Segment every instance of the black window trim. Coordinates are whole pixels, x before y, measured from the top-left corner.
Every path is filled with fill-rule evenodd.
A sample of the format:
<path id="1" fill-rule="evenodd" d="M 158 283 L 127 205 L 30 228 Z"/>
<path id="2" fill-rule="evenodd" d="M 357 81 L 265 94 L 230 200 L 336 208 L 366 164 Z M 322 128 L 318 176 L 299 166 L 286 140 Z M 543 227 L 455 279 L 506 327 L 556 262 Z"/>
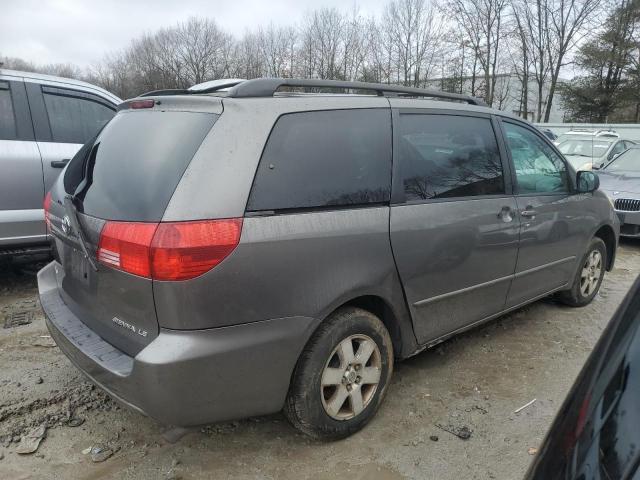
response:
<path id="1" fill-rule="evenodd" d="M 259 169 L 264 153 L 275 128 L 281 118 L 287 115 L 294 114 L 334 111 L 377 110 L 387 110 L 392 116 L 392 109 L 388 106 L 356 106 L 358 107 L 328 108 L 288 111 L 279 114 L 274 120 L 261 150 L 259 159 L 256 165 L 248 195 L 247 195 L 244 207 L 244 215 L 248 217 L 257 217 L 274 216 L 309 213 L 331 211 L 387 207 L 390 205 L 390 201 L 363 203 L 357 203 L 345 205 L 331 205 L 289 208 L 273 210 L 274 209 L 252 210 L 248 209 L 249 200 L 255 184 Z M 393 184 L 393 117 L 390 118 L 391 136 L 391 165 L 390 200 L 392 200 Z"/>
<path id="2" fill-rule="evenodd" d="M 501 134 L 509 161 L 511 175 L 511 179 L 513 187 L 513 196 L 518 197 L 545 196 L 566 197 L 576 193 L 575 177 L 575 173 L 572 167 L 566 160 L 555 144 L 549 140 L 546 136 L 542 134 L 534 127 L 526 123 L 510 117 L 499 116 L 499 121 Z M 507 135 L 504 126 L 506 122 L 526 129 L 545 142 L 565 165 L 565 174 L 568 178 L 568 182 L 569 190 L 561 192 L 548 192 L 520 193 L 518 190 L 518 183 L 514 165 L 510 150 L 507 146 Z"/>
<path id="3" fill-rule="evenodd" d="M 54 86 L 33 82 L 25 82 L 25 86 L 31 112 L 36 141 L 46 143 L 68 143 L 66 142 L 56 142 L 53 138 L 49 117 L 44 98 L 44 94 L 62 96 L 87 100 L 97 103 L 116 112 L 118 107 L 104 98 L 92 93 L 70 88 Z M 52 91 L 45 91 L 50 89 Z"/>
<path id="4" fill-rule="evenodd" d="M 15 138 L 8 138 L 6 139 L 0 138 L 0 140 L 9 141 L 14 141 L 19 140 L 18 124 L 18 120 L 16 114 L 16 107 L 13 93 L 10 82 L 5 80 L 0 80 L 0 90 L 4 91 L 8 91 L 9 96 L 9 100 L 11 103 L 11 111 L 13 118 L 13 125 L 15 134 Z"/>
<path id="5" fill-rule="evenodd" d="M 11 139 L 4 139 L 7 141 L 34 141 L 34 133 L 29 104 L 27 99 L 24 82 L 17 80 L 0 80 L 0 84 L 5 84 L 0 87 L 1 90 L 9 91 L 13 111 L 15 130 L 15 138 Z"/>
<path id="6" fill-rule="evenodd" d="M 391 206 L 418 205 L 424 204 L 492 199 L 507 198 L 512 196 L 513 188 L 510 162 L 506 158 L 506 148 L 503 142 L 500 128 L 494 115 L 488 112 L 462 111 L 455 109 L 421 108 L 392 108 L 392 168 L 392 183 Z M 501 165 L 503 170 L 503 179 L 505 192 L 500 194 L 469 196 L 443 197 L 439 198 L 407 200 L 400 172 L 400 162 L 396 155 L 400 141 L 398 125 L 401 115 L 421 115 L 440 115 L 482 118 L 490 120 L 499 153 Z"/>
<path id="7" fill-rule="evenodd" d="M 43 94 L 51 95 L 88 100 L 92 102 L 97 103 L 115 112 L 117 111 L 117 106 L 103 98 L 97 95 L 79 90 L 76 90 L 68 88 L 46 85 L 41 85 L 41 89 Z"/>

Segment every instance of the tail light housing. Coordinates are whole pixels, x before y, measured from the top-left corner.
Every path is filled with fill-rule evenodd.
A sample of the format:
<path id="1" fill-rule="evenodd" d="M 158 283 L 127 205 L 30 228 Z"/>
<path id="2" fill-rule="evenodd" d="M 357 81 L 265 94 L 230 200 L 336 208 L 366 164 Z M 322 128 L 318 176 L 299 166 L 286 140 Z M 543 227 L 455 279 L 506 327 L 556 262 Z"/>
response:
<path id="1" fill-rule="evenodd" d="M 206 221 L 146 223 L 126 222 L 107 222 L 102 230 L 98 247 L 98 261 L 106 265 L 126 272 L 156 280 L 175 281 L 192 279 L 212 269 L 228 256 L 238 245 L 242 228 L 242 218 Z"/>
<path id="2" fill-rule="evenodd" d="M 50 211 L 52 198 L 51 200 L 51 192 L 49 191 L 46 195 L 44 199 L 43 205 L 45 218 L 46 227 L 50 230 L 51 228 Z"/>

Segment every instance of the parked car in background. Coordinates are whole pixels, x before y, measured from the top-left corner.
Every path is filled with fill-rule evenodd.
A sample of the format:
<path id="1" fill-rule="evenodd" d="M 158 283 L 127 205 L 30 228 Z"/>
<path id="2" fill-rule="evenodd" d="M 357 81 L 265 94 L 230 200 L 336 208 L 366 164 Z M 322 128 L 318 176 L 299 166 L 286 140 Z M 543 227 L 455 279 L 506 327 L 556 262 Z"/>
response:
<path id="1" fill-rule="evenodd" d="M 63 168 L 85 142 L 92 138 L 115 114 L 117 106 L 121 101 L 118 97 L 98 87 L 84 82 L 58 77 L 0 69 L 0 172 L 0 259 L 18 255 L 48 252 L 49 248 L 44 218 L 43 202 L 45 195 Z"/>
<path id="2" fill-rule="evenodd" d="M 610 197 L 621 224 L 620 231 L 622 236 L 640 237 L 640 146 L 635 146 L 619 156 L 597 173 L 601 183 L 601 188 Z"/>
<path id="3" fill-rule="evenodd" d="M 558 137 L 550 128 L 542 127 L 538 127 L 541 132 L 550 140 L 553 141 L 557 139 Z"/>
<path id="4" fill-rule="evenodd" d="M 583 170 L 600 169 L 630 147 L 636 144 L 634 141 L 619 138 L 617 132 L 607 131 L 588 132 L 569 132 L 559 137 L 557 143 L 558 148 L 572 165 L 577 170 Z"/>
<path id="5" fill-rule="evenodd" d="M 617 138 L 621 137 L 617 132 L 611 129 L 598 129 L 598 130 L 583 128 L 575 128 L 561 134 L 554 143 L 557 145 L 566 139 L 571 138 Z"/>
<path id="6" fill-rule="evenodd" d="M 92 142 L 85 144 L 50 190 L 46 213 L 54 241 L 54 260 L 37 274 L 40 298 L 50 332 L 60 348 L 92 381 L 134 408 L 166 424 L 185 427 L 284 410 L 292 424 L 312 437 L 341 438 L 358 431 L 374 416 L 390 384 L 394 361 L 411 356 L 457 333 L 555 292 L 568 306 L 585 306 L 596 296 L 606 270 L 613 268 L 619 223 L 593 172 L 574 172 L 550 141 L 530 124 L 468 96 L 389 85 L 318 80 L 256 79 L 189 91 L 154 92 L 122 103 L 116 116 Z M 369 92 L 373 94 L 305 94 L 290 90 L 298 87 Z"/>
<path id="7" fill-rule="evenodd" d="M 631 289 L 606 328 L 562 406 L 525 478 L 529 480 L 635 480 L 640 478 L 640 367 L 640 278 Z"/>

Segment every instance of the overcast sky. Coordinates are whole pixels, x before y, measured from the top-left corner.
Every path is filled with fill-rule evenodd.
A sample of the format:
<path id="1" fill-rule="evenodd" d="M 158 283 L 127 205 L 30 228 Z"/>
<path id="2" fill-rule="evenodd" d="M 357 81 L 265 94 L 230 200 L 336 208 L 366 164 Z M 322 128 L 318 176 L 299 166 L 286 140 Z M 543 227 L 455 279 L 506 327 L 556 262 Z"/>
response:
<path id="1" fill-rule="evenodd" d="M 247 29 L 273 22 L 277 24 L 290 24 L 300 20 L 307 11 L 324 6 L 350 9 L 355 2 L 348 0 L 135 0 L 0 0 L 2 6 L 0 16 L 0 55 L 21 58 L 40 64 L 71 62 L 84 67 L 100 60 L 106 52 L 123 48 L 133 38 L 163 26 L 170 26 L 191 16 L 200 16 L 213 18 L 226 30 L 239 36 Z M 379 14 L 386 0 L 367 0 L 358 2 L 358 8 L 363 15 Z"/>

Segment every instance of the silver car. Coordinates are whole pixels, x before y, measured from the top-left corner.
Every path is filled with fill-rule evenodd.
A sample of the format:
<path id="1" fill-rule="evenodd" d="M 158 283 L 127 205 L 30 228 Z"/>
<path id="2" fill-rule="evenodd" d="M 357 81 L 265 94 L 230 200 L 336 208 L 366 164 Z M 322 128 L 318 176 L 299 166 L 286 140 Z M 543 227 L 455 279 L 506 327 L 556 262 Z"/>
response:
<path id="1" fill-rule="evenodd" d="M 295 426 L 313 437 L 341 438 L 359 430 L 373 417 L 389 387 L 394 364 L 471 327 L 554 293 L 566 304 L 578 307 L 593 301 L 606 271 L 613 267 L 618 238 L 618 221 L 593 172 L 575 172 L 545 136 L 530 124 L 467 96 L 389 85 L 318 80 L 258 79 L 227 84 L 221 82 L 207 89 L 160 92 L 126 101 L 95 140 L 84 145 L 50 190 L 46 215 L 53 235 L 55 260 L 38 273 L 40 298 L 51 334 L 63 352 L 95 383 L 133 408 L 167 424 L 184 427 L 283 410 Z M 303 94 L 296 87 L 355 91 L 359 94 Z"/>
<path id="2" fill-rule="evenodd" d="M 602 136 L 589 138 L 579 137 L 573 137 L 565 138 L 557 145 L 560 151 L 576 170 L 583 170 L 600 169 L 628 149 L 635 145 L 633 141 L 624 139 Z"/>
<path id="3" fill-rule="evenodd" d="M 620 234 L 629 237 L 640 237 L 640 147 L 634 147 L 625 152 L 597 173 L 600 178 L 602 190 L 608 194 L 612 201 L 621 224 Z"/>
<path id="4" fill-rule="evenodd" d="M 46 193 L 70 158 L 114 116 L 118 105 L 121 101 L 118 97 L 96 86 L 84 82 L 58 77 L 0 69 L 0 177 L 0 258 L 21 254 L 48 252 L 49 248 L 44 218 L 43 201 Z"/>

